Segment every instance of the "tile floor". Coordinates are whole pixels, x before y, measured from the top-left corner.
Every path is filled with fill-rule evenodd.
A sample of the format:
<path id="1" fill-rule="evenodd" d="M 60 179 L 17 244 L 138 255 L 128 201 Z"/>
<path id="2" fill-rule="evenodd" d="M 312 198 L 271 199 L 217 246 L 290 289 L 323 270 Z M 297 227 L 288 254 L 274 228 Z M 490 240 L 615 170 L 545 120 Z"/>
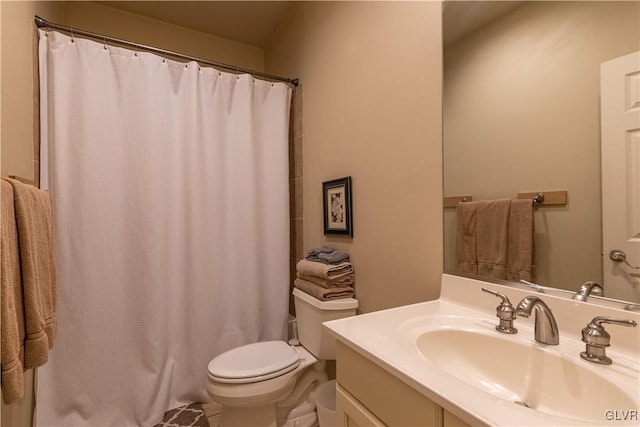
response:
<path id="1" fill-rule="evenodd" d="M 211 402 L 207 403 L 195 403 L 176 408 L 166 412 L 162 421 L 153 427 L 219 427 L 219 423 L 222 406 L 216 402 Z"/>

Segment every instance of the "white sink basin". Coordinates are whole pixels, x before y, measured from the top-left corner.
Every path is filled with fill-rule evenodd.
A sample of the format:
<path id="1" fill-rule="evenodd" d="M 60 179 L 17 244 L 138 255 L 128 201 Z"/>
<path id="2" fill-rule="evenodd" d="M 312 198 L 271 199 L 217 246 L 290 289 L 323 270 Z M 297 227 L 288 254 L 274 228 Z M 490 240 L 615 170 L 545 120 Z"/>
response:
<path id="1" fill-rule="evenodd" d="M 616 384 L 606 376 L 619 368 L 588 364 L 579 357 L 578 348 L 573 348 L 572 354 L 563 353 L 560 346 L 546 346 L 535 343 L 532 338 L 532 331 L 525 330 L 516 335 L 504 335 L 488 328 L 441 327 L 420 333 L 415 340 L 418 351 L 424 359 L 437 368 L 465 383 L 501 399 L 548 414 L 579 421 L 602 423 L 606 420 L 607 412 L 623 408 L 632 409 L 639 408 L 638 390 L 629 389 L 629 383 Z"/>
<path id="2" fill-rule="evenodd" d="M 532 294 L 530 290 L 444 274 L 442 282 L 440 299 L 361 315 L 325 323 L 327 330 L 343 344 L 358 352 L 419 393 L 470 425 L 503 426 L 567 426 L 640 425 L 640 328 L 606 327 L 611 335 L 611 346 L 606 353 L 614 362 L 607 366 L 590 363 L 580 358 L 580 352 L 585 350 L 585 344 L 581 342 L 581 331 L 595 316 L 609 316 L 615 319 L 632 319 L 640 324 L 640 314 L 545 294 L 542 298 L 552 310 L 560 331 L 560 345 L 548 346 L 534 342 L 534 319 L 517 318 L 515 325 L 519 332 L 513 336 L 496 332 L 496 301 L 481 291 L 487 286 L 506 295 L 514 302 Z"/>

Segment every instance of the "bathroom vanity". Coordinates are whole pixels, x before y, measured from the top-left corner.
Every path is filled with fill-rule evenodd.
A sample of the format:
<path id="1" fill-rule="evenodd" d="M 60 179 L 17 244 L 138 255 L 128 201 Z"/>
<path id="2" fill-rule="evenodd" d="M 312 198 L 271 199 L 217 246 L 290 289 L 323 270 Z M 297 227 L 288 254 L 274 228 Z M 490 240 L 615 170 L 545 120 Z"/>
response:
<path id="1" fill-rule="evenodd" d="M 417 391 L 381 367 L 344 344 L 339 342 L 337 355 L 339 361 L 337 393 L 336 420 L 344 420 L 344 426 L 362 426 L 366 425 L 379 426 L 470 426 L 468 424 L 421 393 Z"/>
<path id="2" fill-rule="evenodd" d="M 401 307 L 328 322 L 323 324 L 337 340 L 337 419 L 339 425 L 409 426 L 522 425 L 640 425 L 640 328 L 603 323 L 610 337 L 610 346 L 602 349 L 613 360 L 609 366 L 585 361 L 580 355 L 586 348 L 581 332 L 597 317 L 640 322 L 640 313 L 590 302 L 583 302 L 506 283 L 501 284 L 444 274 L 441 295 L 438 300 Z M 513 325 L 518 331 L 514 334 L 499 333 L 495 328 L 499 321 L 495 311 L 502 301 L 483 291 L 483 287 L 501 293 L 515 306 L 527 296 L 537 296 L 551 309 L 559 335 L 559 345 L 540 344 L 534 340 L 535 316 L 514 318 Z"/>

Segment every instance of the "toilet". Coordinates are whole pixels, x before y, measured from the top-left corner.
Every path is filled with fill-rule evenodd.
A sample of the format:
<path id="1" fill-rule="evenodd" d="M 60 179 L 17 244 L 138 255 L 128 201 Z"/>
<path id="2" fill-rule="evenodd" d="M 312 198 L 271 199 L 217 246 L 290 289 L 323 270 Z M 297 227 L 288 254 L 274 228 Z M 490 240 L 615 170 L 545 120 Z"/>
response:
<path id="1" fill-rule="evenodd" d="M 321 301 L 295 288 L 293 292 L 299 344 L 294 340 L 257 342 L 232 349 L 215 357 L 208 365 L 207 392 L 212 399 L 222 404 L 221 427 L 269 426 L 274 427 L 310 427 L 317 424 L 313 390 L 328 379 L 325 370 L 326 360 L 335 360 L 335 339 L 322 329 L 323 322 L 355 315 L 359 302 L 352 298 L 327 301 Z"/>

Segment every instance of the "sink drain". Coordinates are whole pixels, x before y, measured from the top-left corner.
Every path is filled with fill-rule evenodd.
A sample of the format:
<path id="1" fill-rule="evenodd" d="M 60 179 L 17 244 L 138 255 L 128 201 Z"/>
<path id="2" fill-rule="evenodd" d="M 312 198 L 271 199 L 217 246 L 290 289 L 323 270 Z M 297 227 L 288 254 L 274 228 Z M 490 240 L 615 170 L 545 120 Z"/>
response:
<path id="1" fill-rule="evenodd" d="M 514 401 L 515 404 L 526 407 L 526 408 L 530 408 L 529 404 L 525 403 L 527 402 L 518 401 Z"/>

